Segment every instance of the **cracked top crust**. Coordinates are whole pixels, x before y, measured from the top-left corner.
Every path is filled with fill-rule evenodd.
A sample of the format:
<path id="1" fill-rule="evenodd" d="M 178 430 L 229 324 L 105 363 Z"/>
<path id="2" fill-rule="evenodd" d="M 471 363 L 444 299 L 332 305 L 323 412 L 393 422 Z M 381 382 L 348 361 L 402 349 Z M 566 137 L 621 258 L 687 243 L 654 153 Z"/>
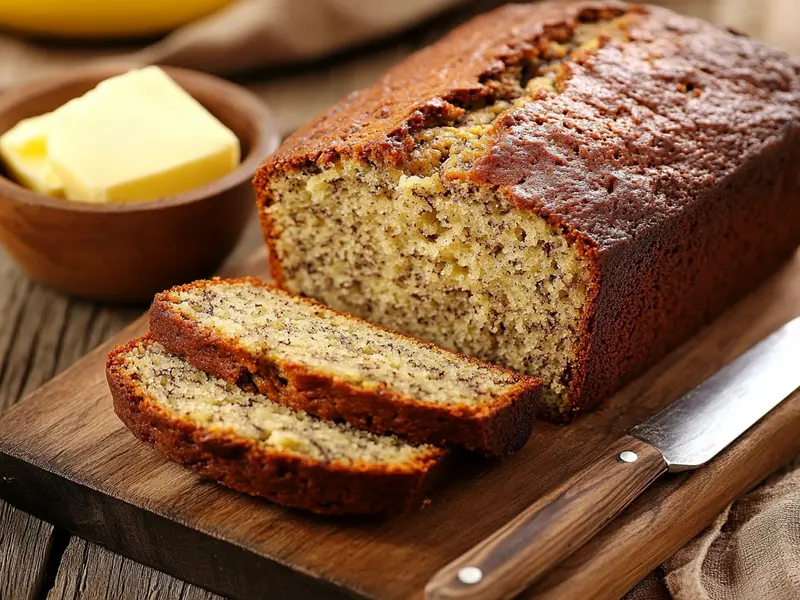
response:
<path id="1" fill-rule="evenodd" d="M 507 76 L 521 77 L 519 90 L 494 118 L 483 134 L 482 150 L 456 169 L 440 170 L 442 177 L 498 189 L 519 207 L 532 210 L 591 248 L 602 250 L 632 240 L 692 204 L 768 146 L 800 131 L 800 63 L 787 55 L 738 34 L 656 7 L 620 3 L 566 0 L 524 5 L 507 5 L 459 27 L 437 43 L 409 57 L 371 87 L 354 93 L 292 136 L 259 170 L 255 181 L 261 204 L 271 202 L 268 181 L 277 172 L 352 159 L 407 171 L 415 164 L 427 128 L 457 123 L 473 112 L 508 100 Z M 526 86 L 527 66 L 541 60 L 548 43 L 570 36 L 580 25 L 623 17 L 623 37 L 599 33 L 596 41 L 563 57 L 553 87 Z"/>

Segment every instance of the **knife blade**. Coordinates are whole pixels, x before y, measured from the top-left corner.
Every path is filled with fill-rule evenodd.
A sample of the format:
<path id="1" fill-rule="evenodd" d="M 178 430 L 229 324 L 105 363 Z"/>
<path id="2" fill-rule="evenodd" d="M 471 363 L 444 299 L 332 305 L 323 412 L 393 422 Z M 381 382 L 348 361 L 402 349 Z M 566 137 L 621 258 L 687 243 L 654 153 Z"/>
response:
<path id="1" fill-rule="evenodd" d="M 696 468 L 706 463 L 787 397 L 800 387 L 800 339 L 800 317 L 778 330 L 717 372 L 699 386 L 652 417 L 631 430 L 630 435 L 659 449 L 667 464 L 670 473 Z"/>
<path id="2" fill-rule="evenodd" d="M 774 408 L 800 388 L 800 320 L 799 316 L 749 349 L 688 393 L 633 429 L 608 448 L 586 467 L 538 500 L 503 527 L 436 573 L 427 584 L 425 592 L 427 600 L 484 600 L 512 598 L 588 541 L 661 475 L 700 467 L 712 459 Z"/>

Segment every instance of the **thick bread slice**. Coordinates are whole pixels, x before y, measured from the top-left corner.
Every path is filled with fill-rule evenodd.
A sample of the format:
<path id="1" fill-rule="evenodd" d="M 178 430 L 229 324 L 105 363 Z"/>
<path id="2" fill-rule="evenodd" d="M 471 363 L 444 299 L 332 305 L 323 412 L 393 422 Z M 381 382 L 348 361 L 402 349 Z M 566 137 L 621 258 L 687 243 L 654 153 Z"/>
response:
<path id="1" fill-rule="evenodd" d="M 502 456 L 522 447 L 530 436 L 540 381 L 521 375 L 379 327 L 307 299 L 296 297 L 255 279 L 222 280 L 216 279 L 173 288 L 156 296 L 150 311 L 151 335 L 169 351 L 186 357 L 195 367 L 228 381 L 245 387 L 252 386 L 275 401 L 329 420 L 344 420 L 357 427 L 377 433 L 396 433 L 418 443 L 455 444 Z"/>
<path id="2" fill-rule="evenodd" d="M 239 491 L 266 498 L 277 503 L 325 514 L 402 512 L 419 505 L 434 468 L 441 463 L 446 451 L 430 446 L 413 446 L 393 436 L 378 436 L 341 424 L 327 422 L 277 404 L 260 395 L 249 393 L 195 369 L 184 359 L 167 353 L 161 345 L 146 336 L 114 349 L 107 357 L 106 372 L 117 415 L 138 438 L 152 445 L 164 456 L 203 476 Z"/>

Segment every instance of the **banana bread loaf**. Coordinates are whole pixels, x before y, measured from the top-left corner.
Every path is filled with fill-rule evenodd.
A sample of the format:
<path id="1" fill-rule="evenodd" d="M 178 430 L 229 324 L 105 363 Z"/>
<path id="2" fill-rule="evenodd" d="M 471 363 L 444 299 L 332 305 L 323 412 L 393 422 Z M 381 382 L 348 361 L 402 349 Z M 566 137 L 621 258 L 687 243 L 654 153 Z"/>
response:
<path id="1" fill-rule="evenodd" d="M 542 413 L 564 421 L 580 409 L 594 405 L 665 354 L 774 271 L 800 244 L 800 68 L 796 60 L 747 37 L 656 7 L 586 0 L 509 5 L 472 21 L 390 71 L 372 87 L 355 93 L 288 139 L 258 170 L 255 183 L 274 276 L 281 287 L 318 299 L 335 308 L 544 380 Z"/>
<path id="2" fill-rule="evenodd" d="M 377 436 L 345 425 L 326 422 L 269 401 L 263 396 L 249 393 L 197 370 L 183 359 L 167 353 L 159 344 L 145 336 L 117 348 L 107 357 L 107 376 L 117 415 L 137 437 L 152 445 L 164 456 L 203 476 L 242 492 L 266 498 L 277 503 L 325 514 L 401 512 L 420 504 L 428 480 L 446 452 L 431 446 L 414 446 L 393 436 Z"/>
<path id="3" fill-rule="evenodd" d="M 344 420 L 357 427 L 380 434 L 395 433 L 418 443 L 457 444 L 495 455 L 505 455 L 521 447 L 530 436 L 540 381 L 406 337 L 332 310 L 313 301 L 291 295 L 255 279 L 198 281 L 156 295 L 150 311 L 150 334 L 170 352 L 186 357 L 193 366 L 232 383 L 254 388 L 278 402 L 329 420 Z"/>

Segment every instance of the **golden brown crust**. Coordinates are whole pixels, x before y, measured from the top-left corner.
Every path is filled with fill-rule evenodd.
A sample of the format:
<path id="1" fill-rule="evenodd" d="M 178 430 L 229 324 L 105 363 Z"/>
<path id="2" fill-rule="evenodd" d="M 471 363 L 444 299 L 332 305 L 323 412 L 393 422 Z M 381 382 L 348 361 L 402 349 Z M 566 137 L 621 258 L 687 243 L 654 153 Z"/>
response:
<path id="1" fill-rule="evenodd" d="M 425 404 L 387 389 L 364 390 L 347 381 L 323 372 L 315 372 L 302 365 L 283 360 L 271 361 L 252 355 L 240 346 L 199 327 L 173 310 L 173 292 L 191 288 L 242 282 L 265 287 L 285 295 L 292 295 L 254 278 L 208 280 L 177 287 L 157 295 L 150 309 L 150 333 L 167 351 L 184 357 L 197 368 L 222 379 L 245 387 L 251 386 L 277 402 L 328 420 L 343 420 L 356 427 L 379 434 L 392 433 L 403 436 L 415 443 L 454 444 L 496 456 L 504 456 L 524 446 L 530 436 L 541 384 L 538 379 L 524 376 L 419 340 L 413 340 L 423 345 L 513 377 L 517 382 L 506 395 L 497 398 L 494 404 L 475 410 L 462 406 Z M 373 328 L 386 330 L 350 315 L 344 315 Z M 312 299 L 296 298 L 308 304 L 321 305 Z M 414 339 L 395 332 L 390 332 L 400 337 Z"/>
<path id="2" fill-rule="evenodd" d="M 328 163 L 341 156 L 398 165 L 407 158 L 414 145 L 412 133 L 424 127 L 451 120 L 464 113 L 466 107 L 491 98 L 496 92 L 492 79 L 535 49 L 535 41 L 539 36 L 575 23 L 590 13 L 610 14 L 631 11 L 642 12 L 644 8 L 615 0 L 574 0 L 569 2 L 545 2 L 525 5 L 509 4 L 473 19 L 455 29 L 435 44 L 419 50 L 390 70 L 371 87 L 353 92 L 328 111 L 321 114 L 293 134 L 263 163 L 256 176 L 256 188 L 263 188 L 271 173 L 314 163 Z"/>
<path id="3" fill-rule="evenodd" d="M 424 493 L 442 462 L 444 451 L 435 448 L 408 468 L 384 469 L 368 463 L 345 465 L 315 461 L 295 454 L 266 450 L 251 440 L 220 432 L 206 430 L 188 421 L 171 415 L 143 394 L 136 381 L 123 371 L 122 366 L 126 354 L 141 342 L 150 343 L 147 336 L 117 347 L 109 353 L 106 362 L 106 372 L 116 414 L 137 438 L 153 446 L 160 454 L 202 476 L 244 493 L 265 498 L 278 504 L 305 509 L 320 514 L 347 514 L 402 513 L 419 506 L 424 498 Z"/>

